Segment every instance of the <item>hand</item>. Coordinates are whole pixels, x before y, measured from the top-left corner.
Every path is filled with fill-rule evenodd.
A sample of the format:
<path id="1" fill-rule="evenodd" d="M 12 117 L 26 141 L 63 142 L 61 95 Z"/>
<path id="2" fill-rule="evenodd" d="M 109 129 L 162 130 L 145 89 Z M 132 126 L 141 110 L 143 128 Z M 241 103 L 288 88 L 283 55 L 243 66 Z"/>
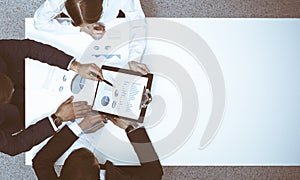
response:
<path id="1" fill-rule="evenodd" d="M 145 64 L 134 61 L 129 61 L 128 64 L 130 69 L 134 71 L 139 72 L 144 75 L 150 72 L 146 65 Z"/>
<path id="2" fill-rule="evenodd" d="M 129 121 L 118 118 L 110 118 L 110 122 L 111 121 L 117 126 L 120 128 L 125 130 L 130 124 L 131 126 L 131 122 Z"/>
<path id="3" fill-rule="evenodd" d="M 60 105 L 55 113 L 55 115 L 61 119 L 63 121 L 67 121 L 85 117 L 87 113 L 91 110 L 91 106 L 87 105 L 87 102 L 85 101 L 81 101 L 72 103 L 74 97 L 72 96 L 69 98 Z"/>
<path id="4" fill-rule="evenodd" d="M 77 72 L 80 76 L 84 78 L 89 79 L 96 81 L 101 81 L 103 80 L 103 76 L 101 70 L 97 65 L 93 63 L 89 64 L 84 64 L 78 63 L 77 66 Z"/>
<path id="5" fill-rule="evenodd" d="M 106 31 L 105 30 L 105 26 L 99 23 L 94 23 L 92 24 L 84 24 L 80 27 L 80 31 L 83 32 L 84 32 L 90 35 L 96 40 L 97 40 L 101 39 L 104 35 Z"/>
<path id="6" fill-rule="evenodd" d="M 92 115 L 91 114 L 87 116 L 79 123 L 79 127 L 86 133 L 91 133 L 96 131 L 103 127 L 106 122 L 105 118 L 101 115 L 100 114 Z"/>

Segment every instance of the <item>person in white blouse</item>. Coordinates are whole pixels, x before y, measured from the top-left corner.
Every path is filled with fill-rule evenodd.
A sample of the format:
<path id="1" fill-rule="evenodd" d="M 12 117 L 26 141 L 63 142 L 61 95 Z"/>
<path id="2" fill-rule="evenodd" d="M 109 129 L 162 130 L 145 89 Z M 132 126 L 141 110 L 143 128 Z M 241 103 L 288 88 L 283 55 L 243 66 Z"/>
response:
<path id="1" fill-rule="evenodd" d="M 51 32 L 64 32 L 69 33 L 81 31 L 90 35 L 95 39 L 101 39 L 105 32 L 105 24 L 107 24 L 114 21 L 118 15 L 120 10 L 125 14 L 126 21 L 130 21 L 131 30 L 128 63 L 130 69 L 145 74 L 149 73 L 149 70 L 146 65 L 140 62 L 146 46 L 145 38 L 146 32 L 146 27 L 145 16 L 139 0 L 46 0 L 37 10 L 34 15 L 34 25 L 36 29 Z M 62 13 L 63 13 L 71 18 L 74 27 L 63 25 L 55 18 Z"/>

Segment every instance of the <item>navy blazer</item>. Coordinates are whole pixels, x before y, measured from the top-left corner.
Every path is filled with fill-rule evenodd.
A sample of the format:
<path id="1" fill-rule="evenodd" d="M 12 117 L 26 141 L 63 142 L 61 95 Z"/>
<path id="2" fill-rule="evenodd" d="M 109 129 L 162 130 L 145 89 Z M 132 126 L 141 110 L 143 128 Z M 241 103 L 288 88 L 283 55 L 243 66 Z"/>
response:
<path id="1" fill-rule="evenodd" d="M 11 105 L 7 104 L 0 106 L 0 116 L 1 120 L 0 131 L 0 151 L 10 155 L 15 155 L 29 150 L 34 146 L 55 133 L 47 117 L 37 123 L 23 130 L 25 121 L 24 112 L 25 96 L 24 92 L 25 84 L 25 58 L 29 58 L 43 62 L 53 66 L 57 66 L 63 69 L 67 69 L 69 63 L 73 57 L 68 55 L 61 51 L 51 46 L 27 39 L 25 40 L 0 40 L 0 73 L 4 73 L 10 77 L 14 83 L 15 91 L 12 98 Z M 11 134 L 19 131 L 19 129 L 23 131 L 15 135 Z"/>
<path id="2" fill-rule="evenodd" d="M 128 137 L 141 163 L 141 166 L 114 166 L 109 160 L 105 164 L 105 179 L 108 180 L 158 180 L 162 178 L 163 172 L 162 167 L 154 149 L 150 140 L 144 128 L 140 128 L 126 134 Z M 54 135 L 48 142 L 36 155 L 33 160 L 33 167 L 38 179 L 43 180 L 52 180 L 59 179 L 54 169 L 54 164 L 57 160 L 78 138 L 69 128 L 67 125 L 62 130 Z M 150 162 L 142 162 L 146 158 Z M 140 143 L 148 144 L 146 146 L 140 145 Z"/>

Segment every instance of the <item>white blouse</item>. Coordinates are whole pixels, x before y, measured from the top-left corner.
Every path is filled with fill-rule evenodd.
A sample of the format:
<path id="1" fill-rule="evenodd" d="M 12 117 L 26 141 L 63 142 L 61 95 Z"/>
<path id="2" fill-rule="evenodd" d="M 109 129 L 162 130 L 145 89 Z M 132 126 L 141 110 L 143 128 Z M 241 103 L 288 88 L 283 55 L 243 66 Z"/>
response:
<path id="1" fill-rule="evenodd" d="M 104 25 L 114 21 L 119 13 L 119 9 L 124 13 L 127 21 L 136 20 L 143 20 L 143 23 L 130 23 L 131 32 L 131 36 L 129 47 L 129 56 L 128 60 L 135 60 L 139 61 L 144 52 L 146 42 L 144 38 L 146 34 L 146 25 L 145 16 L 143 11 L 139 0 L 103 0 L 103 5 L 102 3 L 103 11 L 101 17 L 98 21 L 104 24 Z M 37 10 L 34 15 L 34 27 L 39 30 L 56 33 L 66 33 L 79 32 L 80 28 L 78 27 L 74 28 L 71 24 L 61 24 L 58 19 L 55 19 L 56 16 L 63 12 L 64 14 L 69 15 L 65 7 L 65 0 L 46 0 Z M 140 40 L 134 40 L 138 38 Z"/>

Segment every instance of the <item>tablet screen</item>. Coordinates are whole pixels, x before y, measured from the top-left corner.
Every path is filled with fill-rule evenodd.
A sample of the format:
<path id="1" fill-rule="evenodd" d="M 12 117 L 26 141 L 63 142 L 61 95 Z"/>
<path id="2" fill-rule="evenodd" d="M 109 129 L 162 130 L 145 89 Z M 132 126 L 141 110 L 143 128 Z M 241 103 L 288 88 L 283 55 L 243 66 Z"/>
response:
<path id="1" fill-rule="evenodd" d="M 93 104 L 93 110 L 95 110 L 109 114 L 127 118 L 133 120 L 139 120 L 143 113 L 144 108 L 141 108 L 141 103 L 144 91 L 144 89 L 148 87 L 149 76 L 143 76 L 134 72 L 105 66 L 101 68 L 104 79 L 112 84 L 114 86 L 111 86 L 107 83 L 103 82 L 97 83 L 97 86 L 95 94 L 95 98 Z"/>

